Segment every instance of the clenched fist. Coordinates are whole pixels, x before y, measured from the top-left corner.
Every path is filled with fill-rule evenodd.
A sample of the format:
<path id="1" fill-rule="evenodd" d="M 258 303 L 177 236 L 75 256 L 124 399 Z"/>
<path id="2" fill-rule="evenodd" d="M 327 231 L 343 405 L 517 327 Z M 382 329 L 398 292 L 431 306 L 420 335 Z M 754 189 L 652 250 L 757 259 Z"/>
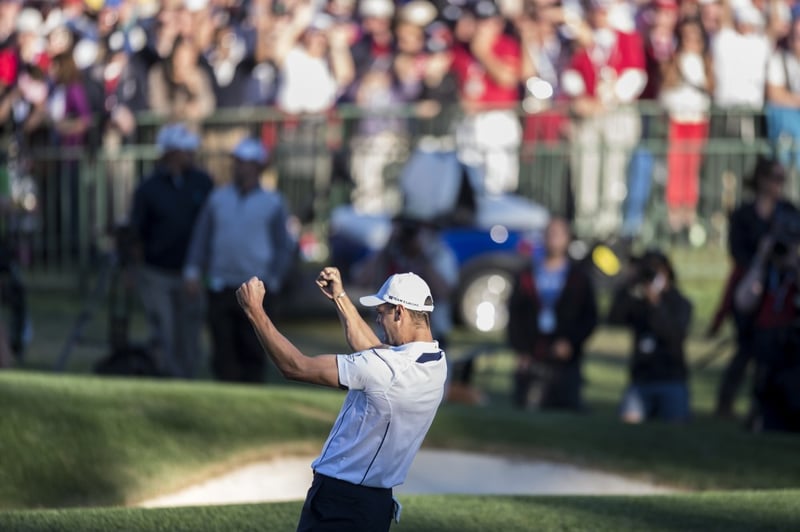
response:
<path id="1" fill-rule="evenodd" d="M 243 310 L 248 313 L 254 310 L 263 308 L 263 303 L 266 290 L 264 283 L 256 277 L 252 277 L 238 288 L 236 292 L 237 301 Z"/>
<path id="2" fill-rule="evenodd" d="M 316 284 L 320 287 L 321 291 L 331 300 L 344 293 L 343 285 L 340 271 L 334 267 L 326 267 L 321 271 L 316 280 Z"/>

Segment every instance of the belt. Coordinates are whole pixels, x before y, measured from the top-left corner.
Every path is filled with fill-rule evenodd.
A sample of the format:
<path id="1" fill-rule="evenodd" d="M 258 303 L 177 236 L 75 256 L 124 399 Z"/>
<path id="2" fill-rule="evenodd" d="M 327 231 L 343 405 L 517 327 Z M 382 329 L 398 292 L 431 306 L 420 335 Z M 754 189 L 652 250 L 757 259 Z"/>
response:
<path id="1" fill-rule="evenodd" d="M 369 490 L 374 492 L 378 492 L 382 491 L 387 492 L 390 494 L 392 493 L 392 488 L 374 487 L 364 485 L 360 484 L 355 484 L 348 481 L 343 480 L 333 477 L 314 471 L 314 475 L 332 483 L 335 485 L 339 485 L 346 486 L 351 488 L 355 488 Z"/>

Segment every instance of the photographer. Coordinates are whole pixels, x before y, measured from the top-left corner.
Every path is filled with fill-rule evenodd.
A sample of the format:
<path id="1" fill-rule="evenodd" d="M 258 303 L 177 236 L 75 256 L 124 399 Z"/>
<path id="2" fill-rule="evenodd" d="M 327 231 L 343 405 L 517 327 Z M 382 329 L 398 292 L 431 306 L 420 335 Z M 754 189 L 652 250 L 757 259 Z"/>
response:
<path id="1" fill-rule="evenodd" d="M 736 311 L 742 313 L 752 323 L 751 346 L 756 365 L 753 392 L 753 409 L 748 427 L 753 431 L 773 430 L 800 431 L 800 324 L 798 320 L 798 307 L 800 264 L 800 214 L 793 210 L 783 210 L 775 217 L 771 231 L 762 239 L 755 259 L 734 293 L 734 304 Z"/>
<path id="2" fill-rule="evenodd" d="M 785 168 L 772 158 L 760 157 L 752 177 L 753 199 L 744 202 L 731 213 L 729 225 L 728 250 L 733 263 L 720 303 L 708 331 L 710 337 L 718 333 L 725 319 L 730 316 L 735 327 L 736 349 L 725 370 L 718 391 L 716 414 L 721 417 L 733 416 L 733 404 L 753 358 L 752 343 L 753 327 L 752 316 L 743 314 L 734 307 L 734 292 L 744 276 L 754 262 L 763 239 L 772 232 L 775 219 L 784 213 L 796 211 L 795 207 L 784 198 L 786 175 Z"/>
<path id="3" fill-rule="evenodd" d="M 676 287 L 674 270 L 668 258 L 659 251 L 649 251 L 633 262 L 628 282 L 616 293 L 608 318 L 610 323 L 629 327 L 633 333 L 633 351 L 630 362 L 630 384 L 622 399 L 621 417 L 624 422 L 637 423 L 650 419 L 657 419 L 674 422 L 685 422 L 690 416 L 688 378 L 684 347 L 692 315 L 692 305 Z"/>

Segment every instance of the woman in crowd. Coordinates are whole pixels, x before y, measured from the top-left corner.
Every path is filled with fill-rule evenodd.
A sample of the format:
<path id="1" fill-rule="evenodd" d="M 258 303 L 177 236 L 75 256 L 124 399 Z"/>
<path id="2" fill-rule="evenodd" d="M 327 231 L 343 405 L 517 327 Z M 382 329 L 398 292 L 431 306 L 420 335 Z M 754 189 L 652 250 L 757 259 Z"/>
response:
<path id="1" fill-rule="evenodd" d="M 582 382 L 581 367 L 583 346 L 597 324 L 597 310 L 594 289 L 590 278 L 578 263 L 571 260 L 567 252 L 571 239 L 570 226 L 564 218 L 556 217 L 549 222 L 545 234 L 545 257 L 534 259 L 531 265 L 520 273 L 509 302 L 508 342 L 517 355 L 517 366 L 514 376 L 513 404 L 523 409 L 532 403 L 541 408 L 560 408 L 578 410 L 583 408 L 581 393 Z"/>
<path id="2" fill-rule="evenodd" d="M 216 105 L 212 81 L 208 71 L 201 67 L 199 51 L 191 40 L 178 35 L 175 39 L 170 53 L 163 62 L 156 63 L 148 72 L 148 102 L 152 111 L 167 116 L 176 121 L 182 121 L 196 124 L 212 113 Z"/>
<path id="3" fill-rule="evenodd" d="M 704 30 L 699 19 L 686 19 L 680 21 L 676 29 L 677 39 L 677 51 L 665 65 L 662 86 L 659 97 L 669 116 L 669 131 L 668 136 L 666 200 L 670 230 L 676 236 L 688 235 L 688 231 L 696 221 L 699 196 L 699 176 L 703 149 L 708 136 L 709 113 L 714 80 L 711 59 Z"/>

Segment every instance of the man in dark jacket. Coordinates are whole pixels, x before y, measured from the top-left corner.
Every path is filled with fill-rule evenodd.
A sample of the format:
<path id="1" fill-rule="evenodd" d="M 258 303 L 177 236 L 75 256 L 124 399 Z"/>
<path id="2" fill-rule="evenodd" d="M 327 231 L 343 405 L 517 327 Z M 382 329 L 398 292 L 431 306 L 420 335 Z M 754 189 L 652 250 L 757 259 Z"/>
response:
<path id="1" fill-rule="evenodd" d="M 542 408 L 561 408 L 579 410 L 583 408 L 581 393 L 582 378 L 581 369 L 583 346 L 597 324 L 597 307 L 591 278 L 567 254 L 571 236 L 568 222 L 562 218 L 552 218 L 545 232 L 545 257 L 540 260 L 534 259 L 532 266 L 521 272 L 509 301 L 508 342 L 519 358 L 514 380 L 513 403 L 522 409 L 532 401 Z"/>
<path id="2" fill-rule="evenodd" d="M 193 166 L 192 155 L 199 145 L 198 137 L 179 124 L 169 124 L 160 130 L 156 144 L 162 156 L 153 174 L 144 180 L 135 191 L 130 223 L 141 250 L 141 261 L 137 277 L 137 288 L 145 310 L 161 373 L 174 377 L 189 378 L 194 375 L 200 351 L 199 341 L 205 307 L 202 296 L 184 291 L 182 272 L 195 221 L 213 187 L 213 182 L 209 175 Z"/>
<path id="3" fill-rule="evenodd" d="M 649 419 L 658 419 L 675 422 L 686 421 L 690 416 L 687 366 L 685 359 L 684 345 L 688 332 L 692 314 L 692 305 L 675 286 L 675 273 L 667 257 L 657 251 L 650 251 L 635 262 L 630 280 L 615 294 L 609 314 L 609 323 L 628 326 L 633 334 L 633 350 L 630 362 L 630 384 L 622 400 L 621 415 L 624 422 L 637 423 Z"/>

